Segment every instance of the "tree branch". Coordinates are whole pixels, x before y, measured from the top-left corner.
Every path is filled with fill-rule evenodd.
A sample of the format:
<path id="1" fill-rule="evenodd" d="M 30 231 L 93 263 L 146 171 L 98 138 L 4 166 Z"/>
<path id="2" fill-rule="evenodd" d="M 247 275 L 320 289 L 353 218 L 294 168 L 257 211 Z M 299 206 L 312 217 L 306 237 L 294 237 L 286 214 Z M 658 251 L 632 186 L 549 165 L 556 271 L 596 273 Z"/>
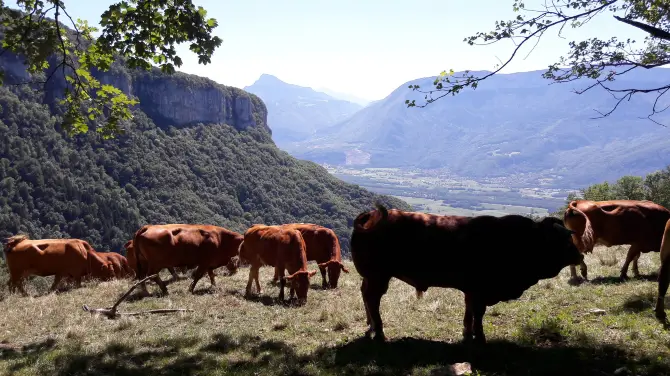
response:
<path id="1" fill-rule="evenodd" d="M 661 39 L 670 41 L 670 33 L 666 31 L 637 21 L 631 20 L 614 15 L 613 17 L 617 20 L 640 29 L 648 33 L 654 37 Z"/>
<path id="2" fill-rule="evenodd" d="M 426 94 L 426 104 L 422 105 L 416 105 L 414 101 L 405 100 L 408 106 L 423 108 L 432 103 L 450 94 L 455 94 L 466 86 L 472 86 L 476 87 L 478 82 L 482 81 L 496 74 L 506 67 L 514 58 L 524 44 L 532 38 L 536 36 L 540 37 L 547 30 L 557 25 L 562 24 L 598 13 L 616 2 L 618 0 L 612 0 L 603 3 L 598 7 L 570 16 L 566 16 L 560 13 L 560 20 L 549 22 L 539 27 L 529 35 L 523 36 L 523 40 L 516 46 L 508 60 L 498 67 L 498 68 L 482 77 L 476 78 L 473 76 L 464 76 L 458 79 L 454 83 L 450 82 L 448 77 L 444 80 L 452 85 L 444 90 L 441 86 L 441 82 L 437 89 L 425 91 L 419 90 L 418 86 L 413 87 L 413 90 Z M 524 25 L 530 22 L 535 23 L 543 18 L 544 14 L 520 24 Z M 435 98 L 431 96 L 436 92 L 445 92 Z M 465 79 L 465 83 L 460 83 L 459 79 Z"/>
<path id="3" fill-rule="evenodd" d="M 143 279 L 135 284 L 119 298 L 113 306 L 108 308 L 90 308 L 86 305 L 83 305 L 83 310 L 92 314 L 101 314 L 111 319 L 115 319 L 120 315 L 128 315 L 126 316 L 134 315 L 163 313 L 186 312 L 191 312 L 194 310 L 188 309 L 159 309 L 137 312 L 117 312 L 117 309 L 120 303 L 124 301 L 130 294 L 136 288 L 143 283 L 158 276 L 158 274 L 154 274 Z"/>

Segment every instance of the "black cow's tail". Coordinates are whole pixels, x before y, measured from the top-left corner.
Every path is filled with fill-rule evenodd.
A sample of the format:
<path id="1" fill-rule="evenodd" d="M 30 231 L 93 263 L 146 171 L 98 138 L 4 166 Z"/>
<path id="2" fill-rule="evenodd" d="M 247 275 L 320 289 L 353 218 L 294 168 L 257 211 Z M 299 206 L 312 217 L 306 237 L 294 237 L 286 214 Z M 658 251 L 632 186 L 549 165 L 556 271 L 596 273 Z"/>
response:
<path id="1" fill-rule="evenodd" d="M 145 225 L 139 229 L 135 234 L 133 240 L 133 244 L 135 256 L 136 261 L 137 275 L 138 280 L 142 280 L 144 276 L 142 272 L 142 268 L 140 260 L 141 247 L 141 243 L 139 240 L 140 236 L 146 232 L 150 225 Z"/>

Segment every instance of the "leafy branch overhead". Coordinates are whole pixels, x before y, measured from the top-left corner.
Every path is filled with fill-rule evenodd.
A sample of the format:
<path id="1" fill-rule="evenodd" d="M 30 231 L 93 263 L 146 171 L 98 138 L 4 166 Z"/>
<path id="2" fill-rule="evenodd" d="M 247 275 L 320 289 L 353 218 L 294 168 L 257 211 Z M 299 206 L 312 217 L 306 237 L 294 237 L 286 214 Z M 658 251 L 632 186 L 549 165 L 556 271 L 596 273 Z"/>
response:
<path id="1" fill-rule="evenodd" d="M 613 37 L 606 39 L 593 38 L 577 42 L 569 42 L 569 53 L 550 66 L 542 76 L 560 84 L 584 78 L 593 80 L 588 86 L 574 92 L 581 94 L 596 87 L 604 88 L 618 101 L 608 112 L 600 112 L 600 117 L 607 117 L 616 110 L 620 103 L 639 93 L 655 93 L 656 97 L 648 118 L 667 109 L 660 106 L 659 101 L 670 89 L 670 83 L 648 88 L 618 88 L 611 85 L 616 78 L 638 68 L 650 69 L 670 63 L 670 0 L 545 0 L 540 9 L 529 7 L 519 0 L 514 0 L 513 11 L 519 14 L 514 20 L 496 22 L 494 31 L 480 32 L 463 40 L 470 45 L 487 45 L 510 39 L 515 46 L 507 60 L 497 65 L 494 71 L 477 78 L 468 71 L 456 75 L 453 70 L 443 72 L 433 81 L 434 88 L 424 90 L 418 85 L 409 85 L 411 89 L 425 94 L 425 104 L 420 105 L 414 100 L 406 100 L 407 107 L 424 107 L 448 95 L 455 95 L 468 87 L 476 89 L 480 82 L 498 73 L 512 62 L 524 46 L 531 47 L 529 55 L 547 31 L 554 30 L 561 36 L 565 27 L 579 28 L 598 16 L 609 14 L 624 25 L 642 30 L 648 34 L 642 44 L 630 39 L 623 40 Z"/>
<path id="2" fill-rule="evenodd" d="M 51 72 L 43 79 L 32 79 L 21 84 L 46 84 L 57 71 L 61 71 L 67 83 L 61 104 L 65 106 L 63 126 L 70 134 L 85 133 L 91 124 L 99 124 L 95 130 L 107 138 L 123 131 L 123 124 L 132 118 L 131 107 L 139 103 L 114 86 L 102 83 L 93 76 L 93 70 L 108 71 L 117 56 L 122 56 L 129 68 L 151 69 L 155 64 L 165 73 L 175 73 L 175 67 L 182 66 L 182 60 L 176 51 L 176 45 L 190 42 L 190 50 L 197 55 L 200 64 L 208 64 L 215 49 L 221 45 L 222 39 L 211 34 L 217 26 L 217 20 L 207 17 L 207 12 L 201 7 L 197 7 L 189 0 L 129 0 L 113 4 L 102 14 L 100 23 L 102 30 L 89 26 L 85 20 L 74 20 L 68 12 L 63 0 L 17 0 L 20 10 L 10 9 L 0 0 L 0 17 L 3 29 L 2 49 L 0 56 L 7 51 L 17 54 L 23 58 L 33 78 L 44 76 L 46 72 Z M 55 68 L 49 61 L 55 57 Z M 100 35 L 94 39 L 93 34 L 99 31 Z"/>

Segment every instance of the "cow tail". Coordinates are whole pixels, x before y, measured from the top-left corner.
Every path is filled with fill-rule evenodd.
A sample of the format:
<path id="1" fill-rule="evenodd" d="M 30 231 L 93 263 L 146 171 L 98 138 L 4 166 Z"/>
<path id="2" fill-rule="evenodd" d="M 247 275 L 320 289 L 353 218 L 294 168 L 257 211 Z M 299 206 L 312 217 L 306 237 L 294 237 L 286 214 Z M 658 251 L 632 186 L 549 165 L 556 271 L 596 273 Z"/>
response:
<path id="1" fill-rule="evenodd" d="M 139 239 L 142 234 L 145 233 L 149 226 L 150 225 L 145 225 L 139 229 L 135 234 L 133 239 L 133 243 L 136 262 L 137 273 L 137 278 L 141 280 L 143 277 L 142 268 L 140 260 L 141 247 L 140 244 Z"/>
<path id="2" fill-rule="evenodd" d="M 581 235 L 578 233 L 573 235 L 577 248 L 583 253 L 587 253 L 592 252 L 595 245 L 595 240 L 593 228 L 591 222 L 586 214 L 577 208 L 577 202 L 572 200 L 569 204 L 564 217 L 564 222 L 567 226 L 567 218 L 573 216 L 581 217 L 584 221 L 584 230 Z"/>

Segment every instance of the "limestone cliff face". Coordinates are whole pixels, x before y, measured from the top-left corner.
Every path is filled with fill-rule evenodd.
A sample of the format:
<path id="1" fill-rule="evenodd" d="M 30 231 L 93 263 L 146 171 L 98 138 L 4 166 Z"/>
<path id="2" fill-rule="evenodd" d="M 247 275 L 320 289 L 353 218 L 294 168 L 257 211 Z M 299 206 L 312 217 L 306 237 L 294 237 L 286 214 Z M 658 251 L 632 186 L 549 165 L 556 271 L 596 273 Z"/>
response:
<path id="1" fill-rule="evenodd" d="M 157 69 L 148 72 L 143 70 L 131 71 L 120 62 L 115 62 L 108 72 L 93 71 L 94 76 L 103 84 L 110 84 L 118 88 L 128 95 L 136 97 L 139 101 L 139 107 L 160 127 L 170 126 L 181 127 L 199 123 L 224 123 L 241 130 L 251 127 L 261 127 L 270 132 L 267 122 L 267 110 L 265 104 L 256 96 L 238 88 L 228 87 L 202 77 L 177 72 L 172 75 L 163 74 Z M 31 82 L 22 59 L 10 53 L 6 53 L 0 59 L 0 67 L 7 74 L 6 83 Z M 51 71 L 59 64 L 55 60 L 50 62 L 51 70 L 44 73 L 51 77 L 46 86 L 45 101 L 51 104 L 55 103 L 56 99 L 62 98 L 66 84 L 61 69 L 56 70 L 52 76 Z"/>
<path id="2" fill-rule="evenodd" d="M 262 101 L 253 95 L 237 88 L 227 87 L 201 77 L 179 73 L 169 76 L 156 72 L 133 72 L 130 92 L 139 99 L 141 109 L 159 125 L 181 126 L 198 123 L 225 123 L 241 130 L 251 127 L 260 126 L 267 128 L 267 111 Z"/>

